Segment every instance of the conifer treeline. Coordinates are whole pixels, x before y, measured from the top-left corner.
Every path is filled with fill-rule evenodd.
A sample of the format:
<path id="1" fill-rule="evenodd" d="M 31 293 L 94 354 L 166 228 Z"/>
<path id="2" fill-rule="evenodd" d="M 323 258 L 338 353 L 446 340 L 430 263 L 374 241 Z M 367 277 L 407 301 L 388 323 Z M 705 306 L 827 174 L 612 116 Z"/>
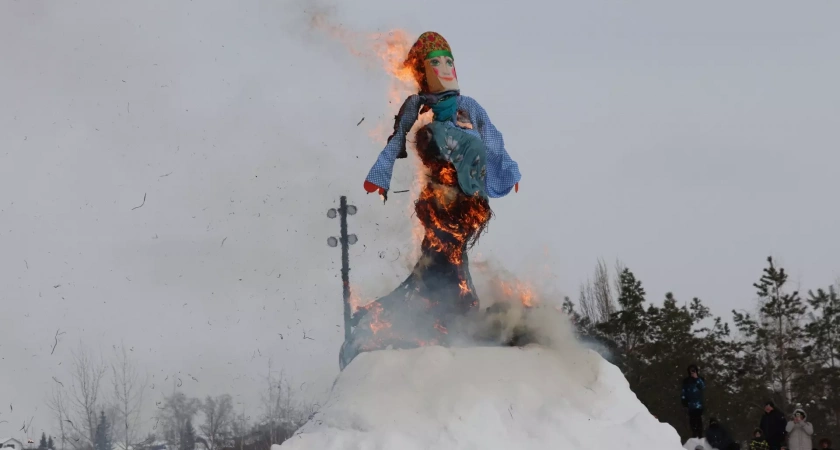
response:
<path id="1" fill-rule="evenodd" d="M 698 297 L 686 303 L 679 301 L 669 292 L 660 306 L 648 301 L 642 284 L 628 268 L 617 265 L 618 278 L 611 280 L 605 265 L 599 262 L 594 279 L 583 284 L 577 306 L 567 299 L 565 306 L 575 322 L 578 332 L 584 340 L 594 341 L 607 350 L 606 356 L 623 371 L 632 389 L 653 414 L 679 431 L 684 440 L 689 435 L 687 414 L 680 402 L 680 389 L 688 365 L 697 362 L 707 383 L 705 421 L 715 416 L 740 440 L 746 440 L 760 421 L 765 402 L 772 399 L 788 417 L 797 406 L 805 409 L 815 429 L 814 443 L 821 437 L 840 437 L 840 299 L 834 285 L 808 292 L 805 298 L 789 287 L 787 273 L 768 257 L 767 266 L 754 286 L 759 298 L 753 314 L 732 310 L 733 331 L 721 317 L 714 316 Z"/>

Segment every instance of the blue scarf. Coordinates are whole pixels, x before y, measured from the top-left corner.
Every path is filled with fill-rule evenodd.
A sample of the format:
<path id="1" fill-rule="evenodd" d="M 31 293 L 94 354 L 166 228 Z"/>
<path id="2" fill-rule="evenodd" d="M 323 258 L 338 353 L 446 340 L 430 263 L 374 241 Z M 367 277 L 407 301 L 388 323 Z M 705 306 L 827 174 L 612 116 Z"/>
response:
<path id="1" fill-rule="evenodd" d="M 450 120 L 455 114 L 457 110 L 457 95 L 453 95 L 439 101 L 431 107 L 434 115 L 434 121 L 443 122 Z"/>

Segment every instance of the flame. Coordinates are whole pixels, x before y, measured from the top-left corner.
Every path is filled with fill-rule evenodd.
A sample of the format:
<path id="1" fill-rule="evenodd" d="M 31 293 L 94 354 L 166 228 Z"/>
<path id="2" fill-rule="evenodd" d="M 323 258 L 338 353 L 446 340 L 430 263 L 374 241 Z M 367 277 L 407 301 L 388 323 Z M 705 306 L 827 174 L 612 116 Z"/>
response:
<path id="1" fill-rule="evenodd" d="M 428 182 L 421 193 L 416 206 L 416 212 L 424 228 L 424 241 L 435 251 L 445 254 L 451 263 L 457 265 L 461 264 L 468 239 L 474 236 L 490 218 L 490 211 L 485 201 L 478 201 L 479 197 L 466 197 L 458 195 L 454 169 L 450 165 L 441 167 L 432 167 L 430 171 L 438 176 L 439 180 L 449 185 Z M 441 238 L 441 232 L 447 239 Z"/>
<path id="2" fill-rule="evenodd" d="M 526 307 L 531 307 L 535 304 L 533 302 L 534 298 L 533 291 L 529 288 L 522 291 L 519 297 L 522 304 Z"/>
<path id="3" fill-rule="evenodd" d="M 403 65 L 404 61 L 413 43 L 409 39 L 406 31 L 399 29 L 394 29 L 383 35 L 370 36 L 375 39 L 373 47 L 375 54 L 379 58 L 384 69 L 392 78 L 391 86 L 389 90 L 389 103 L 398 110 L 407 96 L 418 91 L 418 87 L 411 68 Z"/>
<path id="4" fill-rule="evenodd" d="M 460 292 L 460 296 L 464 296 L 470 293 L 470 289 L 469 288 L 466 280 L 461 280 L 459 284 Z"/>
<path id="5" fill-rule="evenodd" d="M 448 332 L 447 328 L 440 323 L 440 321 L 438 321 L 434 324 L 434 328 L 438 331 L 443 334 L 448 334 Z"/>
<path id="6" fill-rule="evenodd" d="M 360 297 L 356 294 L 355 290 L 351 288 L 350 291 L 350 296 L 348 300 L 351 310 L 351 314 L 355 313 L 361 305 L 361 301 Z"/>
<path id="7" fill-rule="evenodd" d="M 384 146 L 392 133 L 394 119 L 405 99 L 410 95 L 417 93 L 419 89 L 411 68 L 403 65 L 413 42 L 407 31 L 402 29 L 393 29 L 385 33 L 367 33 L 351 30 L 332 20 L 327 11 L 316 9 L 311 10 L 311 27 L 324 33 L 335 41 L 342 43 L 350 54 L 359 60 L 368 68 L 376 65 L 389 76 L 390 80 L 387 95 L 389 105 L 386 112 L 380 120 L 368 122 L 370 127 L 368 133 L 369 139 L 378 145 Z M 424 235 L 424 228 L 415 221 L 412 231 L 413 249 L 409 256 L 410 260 L 415 260 L 419 257 L 420 243 Z M 422 164 L 417 164 L 417 174 L 413 191 L 414 195 L 422 189 L 425 171 Z M 415 128 L 431 122 L 431 112 L 420 116 Z M 414 142 L 409 133 L 407 142 Z M 409 202 L 406 207 L 410 209 L 414 206 Z M 411 215 L 413 211 L 407 211 L 407 216 Z"/>
<path id="8" fill-rule="evenodd" d="M 350 296 L 348 302 L 351 308 L 351 314 L 355 314 L 359 309 L 365 309 L 370 307 L 372 300 L 363 300 L 359 293 L 361 289 L 351 284 L 350 287 Z"/>
<path id="9" fill-rule="evenodd" d="M 536 302 L 534 291 L 531 285 L 516 279 L 514 282 L 510 282 L 499 280 L 499 286 L 504 295 L 513 299 L 519 300 L 524 307 L 533 307 Z"/>
<path id="10" fill-rule="evenodd" d="M 371 317 L 370 328 L 374 335 L 381 330 L 390 328 L 392 325 L 381 317 L 383 307 L 380 302 L 372 301 L 363 302 L 357 291 L 359 290 L 351 286 L 349 301 L 351 308 L 351 314 L 354 314 L 360 310 L 367 310 Z"/>
<path id="11" fill-rule="evenodd" d="M 414 220 L 411 229 L 413 250 L 409 256 L 411 261 L 416 261 L 421 255 L 421 245 L 422 241 L 425 236 L 425 229 L 421 221 Z M 418 197 L 425 187 L 428 177 L 428 173 L 429 169 L 425 166 L 419 158 L 415 158 L 415 174 L 413 184 L 412 195 Z M 431 122 L 431 112 L 420 116 L 418 121 L 421 127 L 427 123 Z M 409 203 L 407 206 L 410 210 L 409 215 L 413 217 L 415 213 L 413 204 Z"/>
<path id="12" fill-rule="evenodd" d="M 411 69 L 403 64 L 413 43 L 407 31 L 402 29 L 393 29 L 385 33 L 368 33 L 352 30 L 334 22 L 326 11 L 312 10 L 310 21 L 311 27 L 324 33 L 335 41 L 342 43 L 350 54 L 358 59 L 368 68 L 378 65 L 391 79 L 388 95 L 390 105 L 389 112 L 373 129 L 370 133 L 371 138 L 378 143 L 383 143 L 393 130 L 393 118 L 407 96 L 418 92 L 419 88 Z"/>
<path id="13" fill-rule="evenodd" d="M 387 143 L 387 139 L 392 131 L 392 127 L 388 124 L 383 121 L 379 121 L 368 133 L 368 137 L 374 142 L 384 147 Z"/>
<path id="14" fill-rule="evenodd" d="M 389 322 L 382 320 L 380 316 L 382 312 L 383 308 L 381 304 L 377 302 L 371 304 L 375 305 L 371 310 L 372 318 L 370 322 L 370 329 L 375 336 L 380 330 L 391 328 L 391 324 Z"/>

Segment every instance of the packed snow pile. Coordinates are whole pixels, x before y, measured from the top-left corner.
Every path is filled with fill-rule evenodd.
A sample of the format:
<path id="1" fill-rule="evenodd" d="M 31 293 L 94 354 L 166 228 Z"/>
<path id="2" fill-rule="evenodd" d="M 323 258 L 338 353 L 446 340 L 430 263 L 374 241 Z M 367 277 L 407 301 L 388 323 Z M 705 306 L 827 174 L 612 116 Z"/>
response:
<path id="1" fill-rule="evenodd" d="M 687 450 L 698 450 L 698 447 L 702 447 L 703 450 L 720 450 L 711 446 L 705 438 L 700 439 L 694 438 L 690 438 L 682 447 Z"/>
<path id="2" fill-rule="evenodd" d="M 365 449 L 483 449 L 563 449 L 682 450 L 681 440 L 675 430 L 654 418 L 632 392 L 620 371 L 593 351 L 578 348 L 574 353 L 537 345 L 523 347 L 472 347 L 450 348 L 434 346 L 405 350 L 382 350 L 360 354 L 337 378 L 328 402 L 281 448 L 290 450 Z"/>

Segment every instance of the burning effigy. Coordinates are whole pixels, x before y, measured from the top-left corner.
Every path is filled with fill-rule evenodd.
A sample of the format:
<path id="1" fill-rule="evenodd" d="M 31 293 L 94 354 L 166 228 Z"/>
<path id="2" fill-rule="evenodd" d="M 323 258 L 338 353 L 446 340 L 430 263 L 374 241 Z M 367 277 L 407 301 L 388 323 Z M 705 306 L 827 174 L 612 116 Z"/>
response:
<path id="1" fill-rule="evenodd" d="M 386 201 L 395 160 L 407 157 L 406 138 L 421 114 L 431 111 L 434 118 L 415 133 L 415 148 L 424 168 L 425 182 L 413 208 L 424 230 L 420 257 L 410 275 L 391 293 L 358 309 L 353 316 L 351 337 L 342 346 L 340 360 L 342 368 L 361 352 L 390 348 L 411 348 L 426 345 L 446 345 L 451 338 L 449 324 L 479 308 L 479 302 L 469 270 L 468 251 L 485 231 L 492 216 L 489 199 L 501 197 L 517 190 L 521 175 L 517 164 L 506 151 L 501 133 L 495 128 L 486 112 L 475 99 L 460 94 L 453 54 L 447 41 L 434 31 L 421 34 L 410 50 L 403 66 L 412 73 L 421 91 L 406 98 L 395 119 L 394 130 L 366 178 L 364 188 L 369 193 L 378 192 Z"/>

